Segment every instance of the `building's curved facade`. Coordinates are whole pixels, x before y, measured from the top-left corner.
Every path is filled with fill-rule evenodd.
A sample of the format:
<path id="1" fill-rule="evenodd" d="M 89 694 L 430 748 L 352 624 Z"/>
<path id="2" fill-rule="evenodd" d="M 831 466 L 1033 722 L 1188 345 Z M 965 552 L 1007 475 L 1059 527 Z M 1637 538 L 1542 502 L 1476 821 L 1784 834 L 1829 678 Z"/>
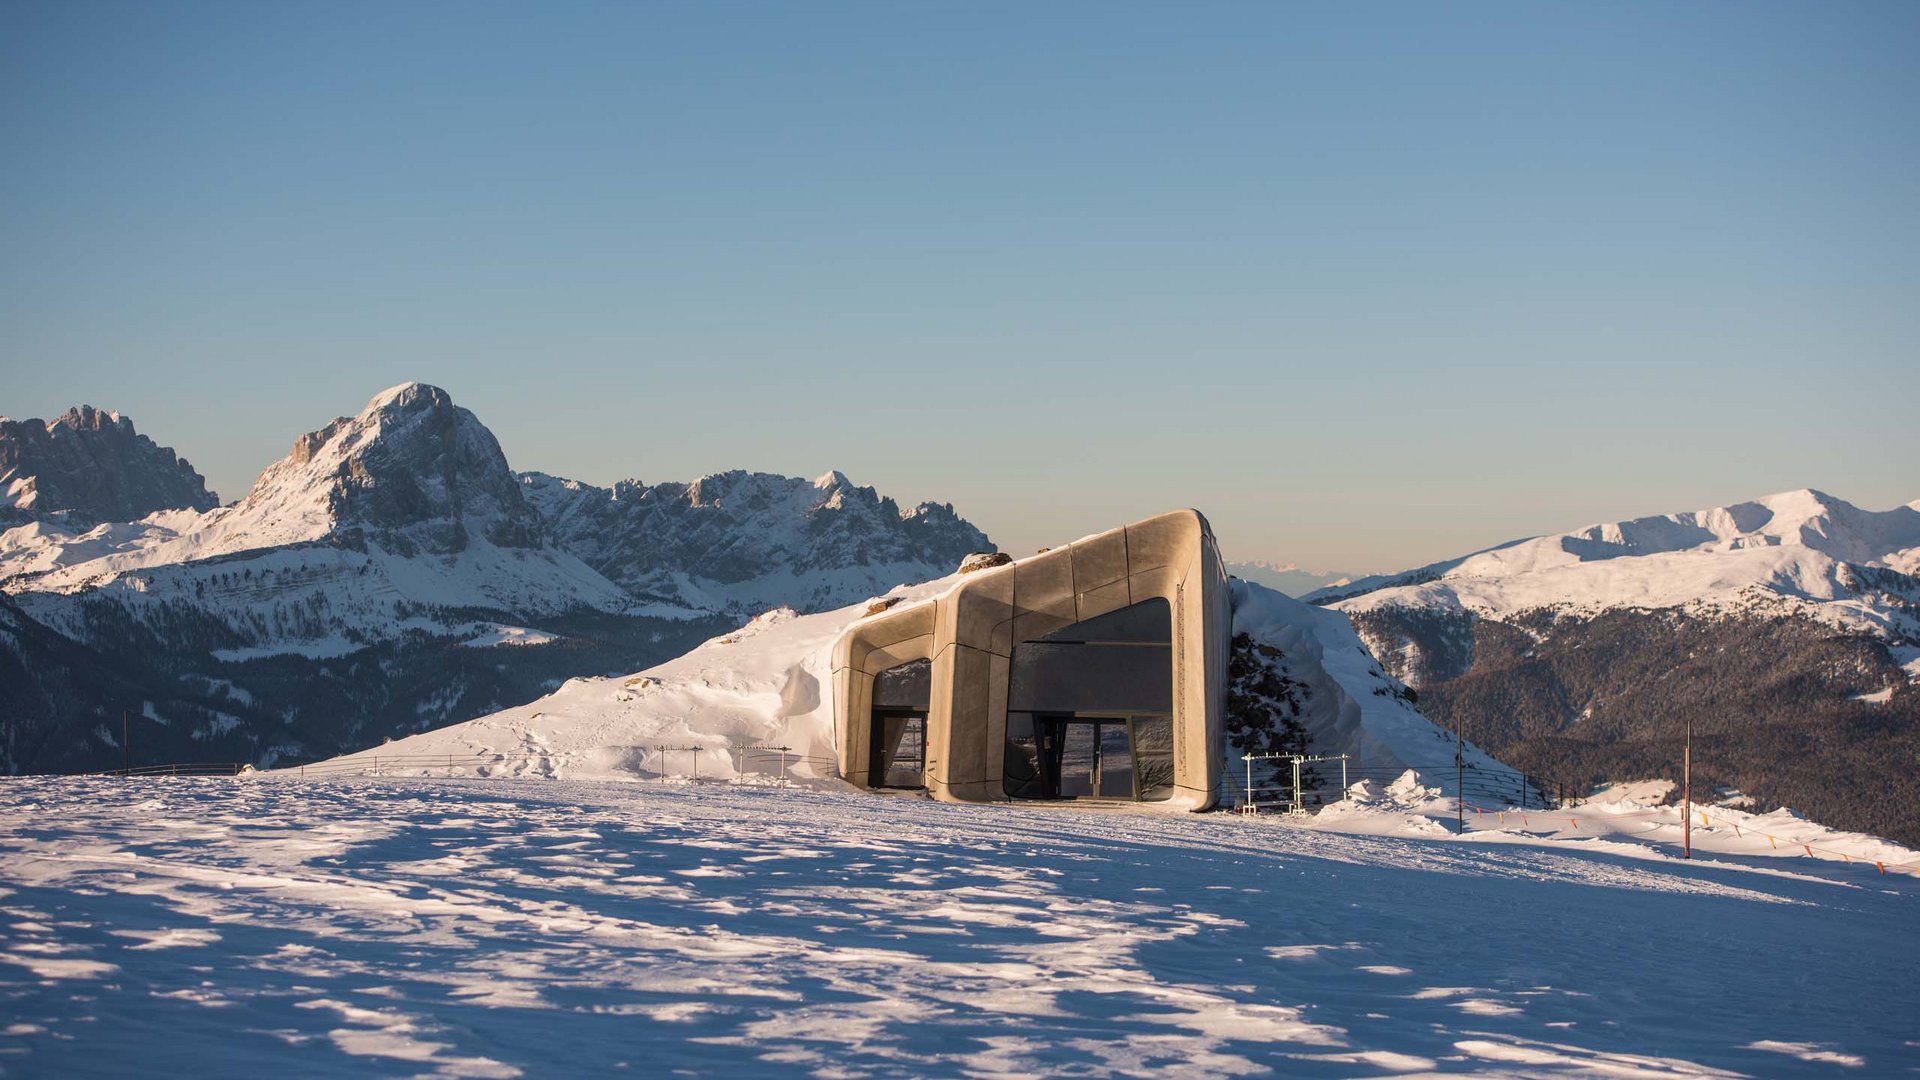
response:
<path id="1" fill-rule="evenodd" d="M 1221 766 L 1231 617 L 1226 575 L 1210 526 L 1196 510 L 1169 512 L 1012 563 L 973 572 L 945 596 L 868 615 L 835 643 L 833 691 L 841 777 L 862 787 L 920 787 L 944 801 L 1086 798 L 1144 801 L 1198 811 L 1214 805 Z"/>

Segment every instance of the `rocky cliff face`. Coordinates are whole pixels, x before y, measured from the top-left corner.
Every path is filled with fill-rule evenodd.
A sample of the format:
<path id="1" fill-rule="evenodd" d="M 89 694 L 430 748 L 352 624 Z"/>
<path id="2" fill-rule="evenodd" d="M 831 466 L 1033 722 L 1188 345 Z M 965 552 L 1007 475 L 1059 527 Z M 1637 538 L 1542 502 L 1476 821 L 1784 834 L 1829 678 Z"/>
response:
<path id="1" fill-rule="evenodd" d="M 641 599 L 750 614 L 778 603 L 816 611 L 857 601 L 900 584 L 950 574 L 968 553 L 995 550 L 985 534 L 955 514 L 951 505 L 925 503 L 906 509 L 869 487 L 856 486 L 837 470 L 813 480 L 733 470 L 687 483 L 646 484 L 627 480 L 606 489 L 536 473 L 521 474 L 523 489 L 557 543 Z"/>
<path id="2" fill-rule="evenodd" d="M 52 421 L 0 419 L 0 509 L 14 510 L 14 520 L 62 511 L 89 522 L 133 521 L 160 510 L 182 509 L 209 510 L 219 502 L 188 462 L 136 431 L 130 419 L 85 405 L 69 410 Z"/>

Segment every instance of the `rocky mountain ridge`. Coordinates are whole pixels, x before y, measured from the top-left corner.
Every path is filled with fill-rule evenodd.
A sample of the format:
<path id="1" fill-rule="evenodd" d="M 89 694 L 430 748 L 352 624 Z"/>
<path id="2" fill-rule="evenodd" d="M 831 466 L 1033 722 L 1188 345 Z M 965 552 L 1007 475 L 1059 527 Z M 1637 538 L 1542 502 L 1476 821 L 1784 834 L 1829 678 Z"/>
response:
<path id="1" fill-rule="evenodd" d="M 53 420 L 0 418 L 0 526 L 23 523 L 38 517 L 62 514 L 78 522 L 129 521 L 163 510 L 180 509 L 203 511 L 218 506 L 217 496 L 206 488 L 204 478 L 173 451 L 136 432 L 131 419 L 84 404 L 66 411 Z"/>
<path id="2" fill-rule="evenodd" d="M 525 493 L 559 544 L 642 600 L 749 614 L 782 604 L 804 611 L 826 610 L 878 594 L 895 585 L 949 574 L 967 554 L 996 550 L 985 534 L 956 515 L 951 504 L 921 503 L 908 509 L 834 470 L 812 481 L 770 474 L 734 471 L 706 476 L 689 483 L 644 484 L 632 479 L 604 488 L 532 472 L 519 475 Z"/>

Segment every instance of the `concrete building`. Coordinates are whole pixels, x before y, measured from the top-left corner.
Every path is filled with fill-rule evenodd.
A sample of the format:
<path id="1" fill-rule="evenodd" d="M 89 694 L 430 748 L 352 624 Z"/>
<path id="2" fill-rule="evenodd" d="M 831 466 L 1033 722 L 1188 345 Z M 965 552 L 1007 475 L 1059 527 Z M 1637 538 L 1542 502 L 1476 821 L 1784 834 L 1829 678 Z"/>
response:
<path id="1" fill-rule="evenodd" d="M 1226 574 L 1210 527 L 1198 511 L 1182 510 L 1160 515 L 1015 562 L 974 571 L 939 598 L 874 612 L 837 641 L 832 666 L 841 777 L 867 788 L 919 788 L 944 801 L 1102 799 L 1156 802 L 1173 809 L 1203 810 L 1214 804 L 1221 765 L 1231 617 Z"/>

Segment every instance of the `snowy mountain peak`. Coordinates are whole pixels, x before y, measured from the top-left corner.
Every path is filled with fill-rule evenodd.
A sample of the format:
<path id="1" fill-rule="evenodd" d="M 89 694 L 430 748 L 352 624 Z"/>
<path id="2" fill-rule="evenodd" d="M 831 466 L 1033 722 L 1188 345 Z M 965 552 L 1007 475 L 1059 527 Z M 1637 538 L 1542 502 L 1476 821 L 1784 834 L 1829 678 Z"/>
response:
<path id="1" fill-rule="evenodd" d="M 375 395 L 361 412 L 362 417 L 388 406 L 405 407 L 421 399 L 426 399 L 440 405 L 451 405 L 451 398 L 447 392 L 437 387 L 416 380 L 404 382 L 388 388 Z"/>
<path id="2" fill-rule="evenodd" d="M 823 490 L 853 486 L 848 477 L 838 469 L 831 469 L 814 480 L 814 486 Z"/>
<path id="3" fill-rule="evenodd" d="M 377 394 L 357 416 L 339 419 L 297 438 L 290 454 L 264 471 L 245 500 L 233 509 L 234 524 L 245 522 L 273 544 L 315 539 L 348 529 L 368 534 L 393 551 L 451 553 L 464 550 L 477 536 L 505 548 L 537 548 L 542 538 L 538 515 L 528 506 L 496 440 L 472 412 L 457 406 L 444 389 L 410 381 Z"/>

